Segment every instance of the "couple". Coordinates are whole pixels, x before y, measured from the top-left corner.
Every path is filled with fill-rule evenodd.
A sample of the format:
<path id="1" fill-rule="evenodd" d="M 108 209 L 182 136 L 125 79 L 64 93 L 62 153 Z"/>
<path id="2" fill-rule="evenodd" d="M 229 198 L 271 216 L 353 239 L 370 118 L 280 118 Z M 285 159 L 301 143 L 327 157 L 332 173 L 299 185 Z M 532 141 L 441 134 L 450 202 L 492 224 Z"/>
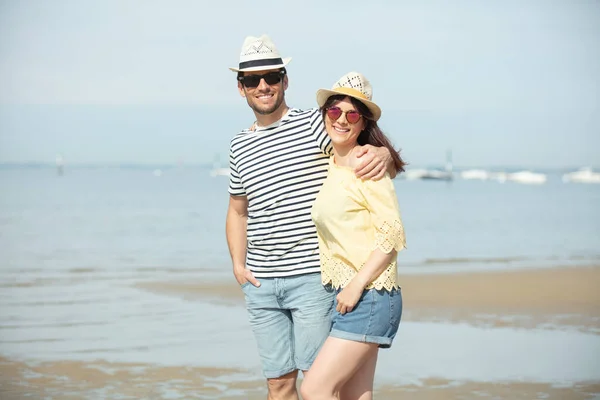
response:
<path id="1" fill-rule="evenodd" d="M 226 221 L 226 234 L 235 277 L 244 292 L 249 318 L 257 343 L 270 400 L 297 400 L 296 380 L 299 369 L 305 374 L 301 392 L 303 399 L 371 399 L 378 349 L 390 347 L 398 328 L 402 309 L 401 293 L 396 278 L 396 256 L 406 243 L 391 175 L 403 171 L 404 162 L 377 125 L 382 110 L 372 101 L 372 87 L 363 75 L 353 72 L 342 77 L 331 90 L 320 89 L 317 93 L 317 109 L 302 110 L 288 107 L 285 101 L 288 78 L 286 68 L 291 58 L 281 58 L 269 36 L 247 37 L 241 51 L 239 67 L 229 69 L 237 73 L 238 91 L 254 112 L 256 120 L 252 129 L 242 131 L 230 141 L 230 198 Z"/>

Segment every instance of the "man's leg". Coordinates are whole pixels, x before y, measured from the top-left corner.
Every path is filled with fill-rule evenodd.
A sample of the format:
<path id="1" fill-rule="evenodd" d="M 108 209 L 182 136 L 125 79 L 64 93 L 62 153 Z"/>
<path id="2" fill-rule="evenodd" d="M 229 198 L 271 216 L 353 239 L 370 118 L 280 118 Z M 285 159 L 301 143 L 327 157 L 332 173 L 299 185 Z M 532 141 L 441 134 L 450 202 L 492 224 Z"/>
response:
<path id="1" fill-rule="evenodd" d="M 329 334 L 331 328 L 333 305 L 335 291 L 325 288 L 321 283 L 321 277 L 319 273 L 285 278 L 285 299 L 284 306 L 291 310 L 293 324 L 295 365 L 306 374 Z"/>
<path id="2" fill-rule="evenodd" d="M 297 370 L 290 373 L 280 377 L 276 378 L 267 379 L 268 387 L 268 400 L 298 400 L 298 395 L 296 385 L 298 372 Z"/>
<path id="3" fill-rule="evenodd" d="M 265 279 L 260 278 L 261 286 L 257 287 L 250 284 L 243 285 L 242 289 L 245 295 L 246 303 L 249 319 L 256 341 L 264 375 L 267 379 L 269 393 L 268 400 L 298 400 L 296 387 L 297 369 L 294 358 L 294 347 L 292 323 L 292 319 L 290 311 L 281 307 L 278 294 L 279 278 Z"/>

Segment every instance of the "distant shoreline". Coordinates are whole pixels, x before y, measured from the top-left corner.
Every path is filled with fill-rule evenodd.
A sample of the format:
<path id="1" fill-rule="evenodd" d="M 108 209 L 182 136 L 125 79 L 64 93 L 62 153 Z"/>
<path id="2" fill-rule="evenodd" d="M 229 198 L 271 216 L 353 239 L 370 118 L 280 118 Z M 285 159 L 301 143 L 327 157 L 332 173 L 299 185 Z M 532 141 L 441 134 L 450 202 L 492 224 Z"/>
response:
<path id="1" fill-rule="evenodd" d="M 64 167 L 72 169 L 154 169 L 158 168 L 165 169 L 190 168 L 212 168 L 213 164 L 210 162 L 205 163 L 193 162 L 171 163 L 144 163 L 138 162 L 125 161 L 121 162 L 77 162 L 73 163 L 65 162 Z M 453 171 L 458 172 L 474 169 L 481 169 L 492 172 L 506 172 L 508 173 L 526 170 L 530 170 L 551 175 L 561 174 L 576 171 L 584 166 L 583 165 L 571 166 L 562 166 L 549 168 L 537 166 L 522 166 L 508 165 L 506 166 L 454 166 Z M 21 162 L 0 162 L 0 169 L 44 169 L 48 168 L 52 169 L 56 168 L 56 164 L 52 162 L 36 161 L 25 161 Z M 410 169 L 442 169 L 445 167 L 440 164 L 433 164 L 431 165 L 411 165 L 406 168 Z M 594 170 L 600 169 L 600 165 L 588 165 Z"/>

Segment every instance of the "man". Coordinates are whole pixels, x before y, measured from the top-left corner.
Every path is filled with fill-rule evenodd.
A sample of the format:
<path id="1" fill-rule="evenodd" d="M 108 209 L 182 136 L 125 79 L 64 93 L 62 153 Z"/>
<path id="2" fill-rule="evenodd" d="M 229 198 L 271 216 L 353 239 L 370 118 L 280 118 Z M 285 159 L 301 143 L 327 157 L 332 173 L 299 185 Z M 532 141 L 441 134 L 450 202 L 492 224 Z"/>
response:
<path id="1" fill-rule="evenodd" d="M 334 293 L 321 285 L 317 234 L 310 215 L 313 202 L 327 174 L 330 143 L 318 108 L 304 111 L 286 106 L 285 95 L 288 83 L 286 67 L 291 58 L 281 58 L 274 44 L 267 35 L 259 37 L 247 37 L 243 44 L 238 68 L 229 68 L 238 74 L 238 90 L 253 111 L 256 119 L 253 130 L 244 130 L 232 139 L 230 149 L 230 199 L 226 222 L 226 234 L 233 265 L 233 272 L 245 295 L 249 318 L 256 340 L 264 374 L 267 379 L 269 400 L 297 400 L 296 382 L 298 371 L 307 372 L 329 333 Z M 366 146 L 363 150 L 365 160 L 356 172 L 365 178 L 377 178 L 383 176 L 387 165 L 392 165 L 388 149 Z"/>

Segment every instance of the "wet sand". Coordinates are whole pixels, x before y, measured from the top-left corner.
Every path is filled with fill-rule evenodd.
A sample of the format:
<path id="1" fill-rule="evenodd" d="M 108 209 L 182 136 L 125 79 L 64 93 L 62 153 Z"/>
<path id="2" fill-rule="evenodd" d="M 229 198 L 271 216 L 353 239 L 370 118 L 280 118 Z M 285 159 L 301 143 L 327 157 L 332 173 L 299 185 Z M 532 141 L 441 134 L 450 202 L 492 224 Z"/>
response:
<path id="1" fill-rule="evenodd" d="M 196 398 L 230 400 L 263 400 L 267 397 L 263 380 L 243 380 L 233 383 L 226 383 L 219 377 L 242 372 L 236 370 L 187 367 L 160 367 L 142 364 L 112 364 L 101 362 L 84 363 L 67 361 L 42 363 L 37 365 L 30 365 L 0 358 L 0 398 L 4 400 L 31 399 L 158 399 L 172 398 L 183 399 Z M 584 382 L 568 387 L 555 386 L 545 383 L 511 382 L 456 382 L 440 379 L 428 379 L 413 385 L 377 387 L 375 394 L 378 400 L 395 400 L 401 398 L 424 400 L 488 398 L 503 399 L 531 399 L 535 398 L 568 400 L 593 399 L 600 393 L 600 383 Z"/>
<path id="2" fill-rule="evenodd" d="M 499 327 L 505 326 L 526 328 L 539 327 L 551 329 L 558 327 L 573 327 L 582 331 L 600 334 L 600 266 L 586 267 L 545 268 L 526 270 L 512 270 L 503 272 L 458 273 L 444 274 L 402 275 L 400 270 L 400 281 L 402 286 L 404 307 L 403 321 L 447 321 Z M 206 282 L 142 282 L 136 286 L 157 293 L 179 296 L 190 300 L 200 298 L 219 304 L 243 303 L 243 294 L 231 278 L 232 282 L 213 284 Z"/>
<path id="3" fill-rule="evenodd" d="M 600 331 L 600 266 L 492 272 L 412 275 L 401 275 L 405 308 L 404 321 L 440 321 L 490 327 L 495 332 L 503 332 L 501 328 L 532 328 L 548 330 L 578 330 L 596 338 Z M 10 359 L 0 357 L 0 399 L 169 399 L 195 398 L 214 399 L 264 399 L 266 394 L 264 382 L 258 373 L 240 368 L 204 367 L 181 365 L 168 366 L 151 363 L 126 363 L 122 362 L 62 360 L 39 361 L 32 352 L 31 357 Z M 376 383 L 376 398 L 381 400 L 407 398 L 420 400 L 489 398 L 510 399 L 585 399 L 600 398 L 600 363 L 594 364 L 594 354 L 589 365 L 592 381 L 541 382 L 518 379 L 499 381 L 452 380 L 432 377 L 396 385 Z M 193 305 L 203 303 L 235 305 L 234 309 L 241 309 L 244 297 L 232 278 L 229 282 L 210 283 L 201 281 L 130 282 L 140 293 L 157 294 L 161 303 L 169 299 L 180 298 Z M 508 366 L 513 359 L 503 359 Z M 157 306 L 153 305 L 153 312 L 158 313 Z M 502 341 L 507 337 L 500 333 Z"/>

